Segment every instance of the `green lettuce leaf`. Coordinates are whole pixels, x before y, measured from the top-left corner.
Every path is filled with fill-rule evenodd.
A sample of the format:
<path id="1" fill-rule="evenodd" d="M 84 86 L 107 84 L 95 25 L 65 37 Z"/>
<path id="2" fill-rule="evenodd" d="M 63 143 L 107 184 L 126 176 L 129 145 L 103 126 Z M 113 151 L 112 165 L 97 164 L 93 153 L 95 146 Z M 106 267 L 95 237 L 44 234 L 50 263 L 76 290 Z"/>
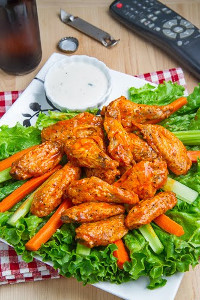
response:
<path id="1" fill-rule="evenodd" d="M 22 180 L 18 181 L 10 180 L 2 184 L 0 184 L 0 201 L 6 197 L 19 187 L 24 183 L 26 182 Z"/>
<path id="2" fill-rule="evenodd" d="M 0 160 L 4 159 L 23 149 L 25 149 L 29 147 L 40 143 L 41 142 L 40 131 L 40 130 L 34 127 L 24 127 L 18 123 L 17 122 L 16 126 L 10 128 L 6 125 L 1 126 L 0 129 Z"/>
<path id="3" fill-rule="evenodd" d="M 194 113 L 192 114 L 190 114 L 182 116 L 176 114 L 172 115 L 168 118 L 159 123 L 161 125 L 169 130 L 173 132 L 178 131 L 186 131 L 194 128 L 190 128 L 192 123 L 194 119 L 196 114 Z"/>
<path id="4" fill-rule="evenodd" d="M 144 85 L 144 86 L 140 88 L 136 88 L 132 87 L 129 90 L 129 99 L 134 102 L 136 103 L 152 105 L 166 105 L 170 103 L 176 99 L 182 96 L 183 96 L 184 91 L 184 87 L 175 83 L 173 83 L 170 81 L 166 82 L 162 83 L 164 84 L 159 84 L 156 88 L 152 85 L 148 83 Z"/>
<path id="5" fill-rule="evenodd" d="M 196 87 L 195 87 L 193 92 L 187 97 L 188 103 L 188 104 L 181 108 L 178 112 L 179 114 L 183 115 L 196 112 L 200 106 L 200 84 Z"/>
<path id="6" fill-rule="evenodd" d="M 193 163 L 191 168 L 190 169 L 187 173 L 188 174 L 184 175 L 177 176 L 172 173 L 170 174 L 170 178 L 171 177 L 185 185 L 195 190 L 199 193 L 200 193 L 200 159 L 198 159 L 198 163 Z"/>
<path id="7" fill-rule="evenodd" d="M 188 127 L 189 130 L 200 130 L 200 107 L 197 111 L 197 112 L 193 118 L 192 118 L 190 123 Z M 192 115 L 191 113 L 190 116 Z"/>

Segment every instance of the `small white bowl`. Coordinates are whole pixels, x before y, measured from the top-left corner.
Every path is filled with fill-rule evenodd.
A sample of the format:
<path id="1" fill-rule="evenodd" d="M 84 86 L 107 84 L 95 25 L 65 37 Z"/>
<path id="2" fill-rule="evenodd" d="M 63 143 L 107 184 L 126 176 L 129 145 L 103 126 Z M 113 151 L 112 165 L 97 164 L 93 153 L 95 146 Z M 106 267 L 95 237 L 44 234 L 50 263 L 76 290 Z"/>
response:
<path id="1" fill-rule="evenodd" d="M 49 70 L 46 75 L 44 85 L 47 97 L 55 107 L 61 110 L 67 110 L 76 111 L 74 110 L 84 111 L 87 109 L 99 108 L 107 99 L 110 94 L 112 88 L 110 71 L 109 70 L 104 63 L 93 57 L 82 55 L 76 55 L 67 57 L 60 61 L 55 63 Z"/>

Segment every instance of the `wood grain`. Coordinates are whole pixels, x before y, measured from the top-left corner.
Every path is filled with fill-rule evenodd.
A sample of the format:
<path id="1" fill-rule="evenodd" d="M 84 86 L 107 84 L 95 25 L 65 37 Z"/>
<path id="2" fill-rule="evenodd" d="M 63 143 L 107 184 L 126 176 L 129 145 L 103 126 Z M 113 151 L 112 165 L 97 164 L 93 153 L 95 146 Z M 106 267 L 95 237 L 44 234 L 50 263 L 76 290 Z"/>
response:
<path id="1" fill-rule="evenodd" d="M 24 76 L 12 76 L 0 71 L 0 91 L 22 90 L 30 83 L 34 76 L 53 52 L 58 52 L 57 47 L 57 43 L 60 38 L 67 36 L 73 36 L 78 38 L 80 45 L 76 54 L 83 54 L 96 57 L 104 61 L 109 68 L 119 71 L 134 75 L 157 70 L 161 70 L 181 66 L 177 61 L 156 47 L 137 36 L 114 20 L 108 13 L 108 8 L 111 1 L 107 0 L 60 0 L 56 1 L 48 0 L 37 0 L 38 8 L 43 55 L 41 63 L 35 71 Z M 1 286 L 0 300 L 24 300 L 28 298 L 30 300 L 41 300 L 45 299 L 52 300 L 59 300 L 63 299 L 72 300 L 114 300 L 119 298 L 109 294 L 89 285 L 85 287 L 74 279 L 66 279 L 62 279 L 31 283 Z M 59 21 L 59 13 L 60 7 L 75 15 L 79 16 L 110 33 L 115 38 L 120 38 L 120 43 L 115 47 L 111 49 L 107 49 L 97 42 Z M 194 269 L 186 273 L 178 291 L 175 300 L 200 300 L 200 287 L 198 283 L 200 280 L 200 267 L 198 266 Z M 195 24 L 196 26 L 200 27 L 200 0 L 167 0 L 163 2 Z M 198 84 L 198 80 L 191 75 L 188 71 L 183 68 L 189 92 Z"/>

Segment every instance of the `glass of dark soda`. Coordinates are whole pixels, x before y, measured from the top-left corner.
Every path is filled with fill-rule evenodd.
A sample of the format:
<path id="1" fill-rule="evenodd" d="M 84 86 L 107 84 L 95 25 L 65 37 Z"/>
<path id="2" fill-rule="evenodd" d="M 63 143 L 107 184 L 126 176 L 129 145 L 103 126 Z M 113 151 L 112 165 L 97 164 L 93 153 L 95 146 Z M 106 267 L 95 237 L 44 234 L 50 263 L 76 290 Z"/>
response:
<path id="1" fill-rule="evenodd" d="M 36 0 L 0 0 L 0 68 L 6 72 L 12 74 L 18 75 L 22 75 L 30 72 L 37 67 L 41 60 L 42 54 L 39 28 L 37 11 Z"/>

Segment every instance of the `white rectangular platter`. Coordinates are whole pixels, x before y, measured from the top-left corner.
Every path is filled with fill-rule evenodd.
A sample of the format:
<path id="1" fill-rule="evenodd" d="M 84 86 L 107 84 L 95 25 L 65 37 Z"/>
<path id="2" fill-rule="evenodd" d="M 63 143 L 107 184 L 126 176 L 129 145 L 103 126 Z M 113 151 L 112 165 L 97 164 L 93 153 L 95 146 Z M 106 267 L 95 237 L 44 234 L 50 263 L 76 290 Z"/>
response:
<path id="1" fill-rule="evenodd" d="M 0 120 L 0 125 L 6 124 L 12 127 L 18 122 L 25 125 L 34 125 L 40 111 L 45 112 L 49 110 L 54 110 L 51 104 L 47 102 L 44 89 L 44 78 L 49 68 L 56 62 L 64 58 L 65 56 L 54 52 L 34 79 L 8 111 Z M 141 278 L 136 281 L 132 281 L 118 285 L 105 282 L 94 284 L 96 287 L 113 294 L 121 298 L 129 300 L 173 300 L 180 284 L 183 275 L 182 273 L 178 273 L 170 277 L 167 277 L 167 283 L 164 287 L 153 290 L 146 289 L 148 282 L 148 278 Z M 112 80 L 112 91 L 106 103 L 107 104 L 113 100 L 123 95 L 123 96 L 128 97 L 128 90 L 131 86 L 138 88 L 143 86 L 147 81 L 122 73 L 110 69 Z"/>

